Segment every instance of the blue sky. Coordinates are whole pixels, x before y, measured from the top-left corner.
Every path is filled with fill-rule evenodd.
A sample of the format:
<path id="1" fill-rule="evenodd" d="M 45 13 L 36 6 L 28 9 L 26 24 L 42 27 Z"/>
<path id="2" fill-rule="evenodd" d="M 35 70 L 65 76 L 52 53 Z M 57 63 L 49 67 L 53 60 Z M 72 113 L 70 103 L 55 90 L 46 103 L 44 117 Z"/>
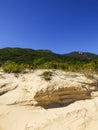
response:
<path id="1" fill-rule="evenodd" d="M 98 0 L 0 0 L 0 48 L 9 47 L 20 47 L 24 48 L 41 49 L 49 49 L 56 53 L 68 53 L 74 51 L 83 51 L 90 52 L 98 54 Z"/>

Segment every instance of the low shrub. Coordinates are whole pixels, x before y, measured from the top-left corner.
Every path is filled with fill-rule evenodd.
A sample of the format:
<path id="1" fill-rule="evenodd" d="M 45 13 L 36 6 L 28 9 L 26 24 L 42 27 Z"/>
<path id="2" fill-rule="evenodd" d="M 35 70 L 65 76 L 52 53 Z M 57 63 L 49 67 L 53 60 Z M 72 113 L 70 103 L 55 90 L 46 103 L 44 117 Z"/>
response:
<path id="1" fill-rule="evenodd" d="M 54 72 L 48 71 L 44 71 L 46 72 L 43 72 L 42 76 L 46 81 L 50 81 L 52 77 L 53 73 Z"/>
<path id="2" fill-rule="evenodd" d="M 24 66 L 25 65 L 21 64 L 20 65 L 13 62 L 10 63 L 2 65 L 2 68 L 5 72 L 10 73 L 19 73 L 24 71 Z"/>

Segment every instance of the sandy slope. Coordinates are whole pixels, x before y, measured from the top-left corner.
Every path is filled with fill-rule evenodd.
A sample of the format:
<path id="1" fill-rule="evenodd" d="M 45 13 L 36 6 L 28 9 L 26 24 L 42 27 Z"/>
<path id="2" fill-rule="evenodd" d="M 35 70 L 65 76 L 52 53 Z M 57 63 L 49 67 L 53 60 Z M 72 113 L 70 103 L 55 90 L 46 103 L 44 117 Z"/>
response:
<path id="1" fill-rule="evenodd" d="M 48 87 L 52 87 L 55 86 L 55 90 L 56 89 L 60 87 L 75 87 L 80 88 L 84 85 L 82 83 L 90 83 L 94 82 L 94 79 L 90 79 L 86 78 L 83 74 L 79 74 L 59 71 L 54 72 L 54 76 L 50 82 L 48 82 L 43 79 L 42 79 L 41 75 L 44 70 L 38 70 L 36 71 L 24 74 L 17 75 L 13 74 L 7 74 L 3 72 L 0 72 L 0 124 L 0 130 L 98 130 L 98 93 L 93 91 L 92 95 L 92 99 L 88 100 L 76 101 L 76 102 L 65 107 L 56 108 L 50 109 L 45 109 L 39 106 L 40 107 L 36 107 L 32 106 L 37 102 L 34 99 L 34 97 L 35 93 L 41 89 L 44 89 Z M 90 86 L 86 84 L 85 87 L 89 87 Z M 90 85 L 91 89 L 95 87 Z"/>

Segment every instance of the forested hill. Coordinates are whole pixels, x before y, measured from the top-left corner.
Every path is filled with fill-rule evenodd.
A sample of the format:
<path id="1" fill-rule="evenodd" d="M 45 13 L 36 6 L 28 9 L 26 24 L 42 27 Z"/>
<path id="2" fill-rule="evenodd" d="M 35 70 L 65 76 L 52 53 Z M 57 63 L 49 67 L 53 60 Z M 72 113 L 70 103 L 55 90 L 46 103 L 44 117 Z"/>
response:
<path id="1" fill-rule="evenodd" d="M 72 60 L 77 60 L 81 61 L 86 60 L 84 61 L 88 60 L 86 61 L 91 60 L 98 60 L 98 55 L 96 54 L 85 52 L 71 52 L 71 53 L 63 55 L 64 57 L 65 55 L 65 59 L 67 56 L 67 59 Z"/>
<path id="2" fill-rule="evenodd" d="M 53 51 L 47 50 L 35 50 L 31 49 L 15 48 L 2 48 L 4 49 L 0 49 L 0 63 L 1 67 L 2 65 L 10 62 L 14 62 L 18 64 L 20 64 L 29 65 L 35 67 L 33 66 L 37 67 L 36 66 L 40 68 L 43 68 L 48 66 L 50 68 L 57 68 L 57 66 L 63 66 L 64 69 L 65 67 L 66 66 L 71 65 L 75 65 L 80 66 L 84 64 L 86 64 L 94 62 L 96 65 L 98 62 L 98 55 L 96 54 L 94 54 L 86 52 L 73 52 L 66 54 L 58 54 L 51 52 Z"/>
<path id="3" fill-rule="evenodd" d="M 9 60 L 9 61 L 13 61 L 17 63 L 25 63 L 23 64 L 27 63 L 31 63 L 32 65 L 32 62 L 36 61 L 36 62 L 40 60 L 40 62 L 44 62 L 55 61 L 61 61 L 62 57 L 61 55 L 57 54 L 54 53 L 49 50 L 34 50 L 30 49 L 16 48 L 2 48 L 4 49 L 0 49 L 0 62 L 3 63 Z"/>
<path id="4" fill-rule="evenodd" d="M 63 55 L 54 53 L 52 51 L 48 50 L 34 50 L 30 49 L 16 48 L 2 48 L 4 49 L 0 49 L 0 62 L 3 63 L 9 60 L 20 63 L 31 63 L 37 59 L 37 60 L 40 59 L 40 61 L 46 62 L 53 61 L 61 61 L 63 62 L 76 60 L 81 61 L 88 60 L 86 61 L 91 60 L 98 60 L 98 55 L 90 53 L 84 52 L 73 52 L 66 54 L 61 54 Z"/>

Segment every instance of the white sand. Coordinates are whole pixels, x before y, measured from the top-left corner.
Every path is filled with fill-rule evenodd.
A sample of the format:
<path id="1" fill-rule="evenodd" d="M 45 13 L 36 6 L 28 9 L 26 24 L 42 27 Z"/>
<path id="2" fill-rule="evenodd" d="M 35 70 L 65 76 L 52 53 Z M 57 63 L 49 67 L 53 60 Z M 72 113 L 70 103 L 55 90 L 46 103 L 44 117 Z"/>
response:
<path id="1" fill-rule="evenodd" d="M 54 76 L 50 82 L 47 82 L 43 79 L 40 76 L 44 70 L 37 70 L 37 71 L 24 74 L 20 74 L 18 78 L 13 75 L 15 74 L 5 74 L 4 72 L 0 72 L 0 92 L 7 90 L 8 91 L 4 94 L 0 96 L 0 130 L 98 130 L 98 95 L 97 91 L 92 93 L 93 98 L 89 100 L 86 100 L 78 101 L 66 107 L 57 108 L 49 109 L 45 109 L 41 107 L 34 107 L 33 105 L 35 102 L 33 98 L 35 94 L 38 90 L 47 88 L 48 87 L 54 87 L 55 85 L 55 89 L 59 87 L 76 87 L 81 88 L 83 82 L 90 83 L 94 82 L 94 79 L 89 79 L 82 75 L 84 74 L 80 74 L 58 71 L 54 72 Z M 4 83 L 7 86 L 3 87 Z M 88 85 L 85 86 L 88 87 Z"/>

